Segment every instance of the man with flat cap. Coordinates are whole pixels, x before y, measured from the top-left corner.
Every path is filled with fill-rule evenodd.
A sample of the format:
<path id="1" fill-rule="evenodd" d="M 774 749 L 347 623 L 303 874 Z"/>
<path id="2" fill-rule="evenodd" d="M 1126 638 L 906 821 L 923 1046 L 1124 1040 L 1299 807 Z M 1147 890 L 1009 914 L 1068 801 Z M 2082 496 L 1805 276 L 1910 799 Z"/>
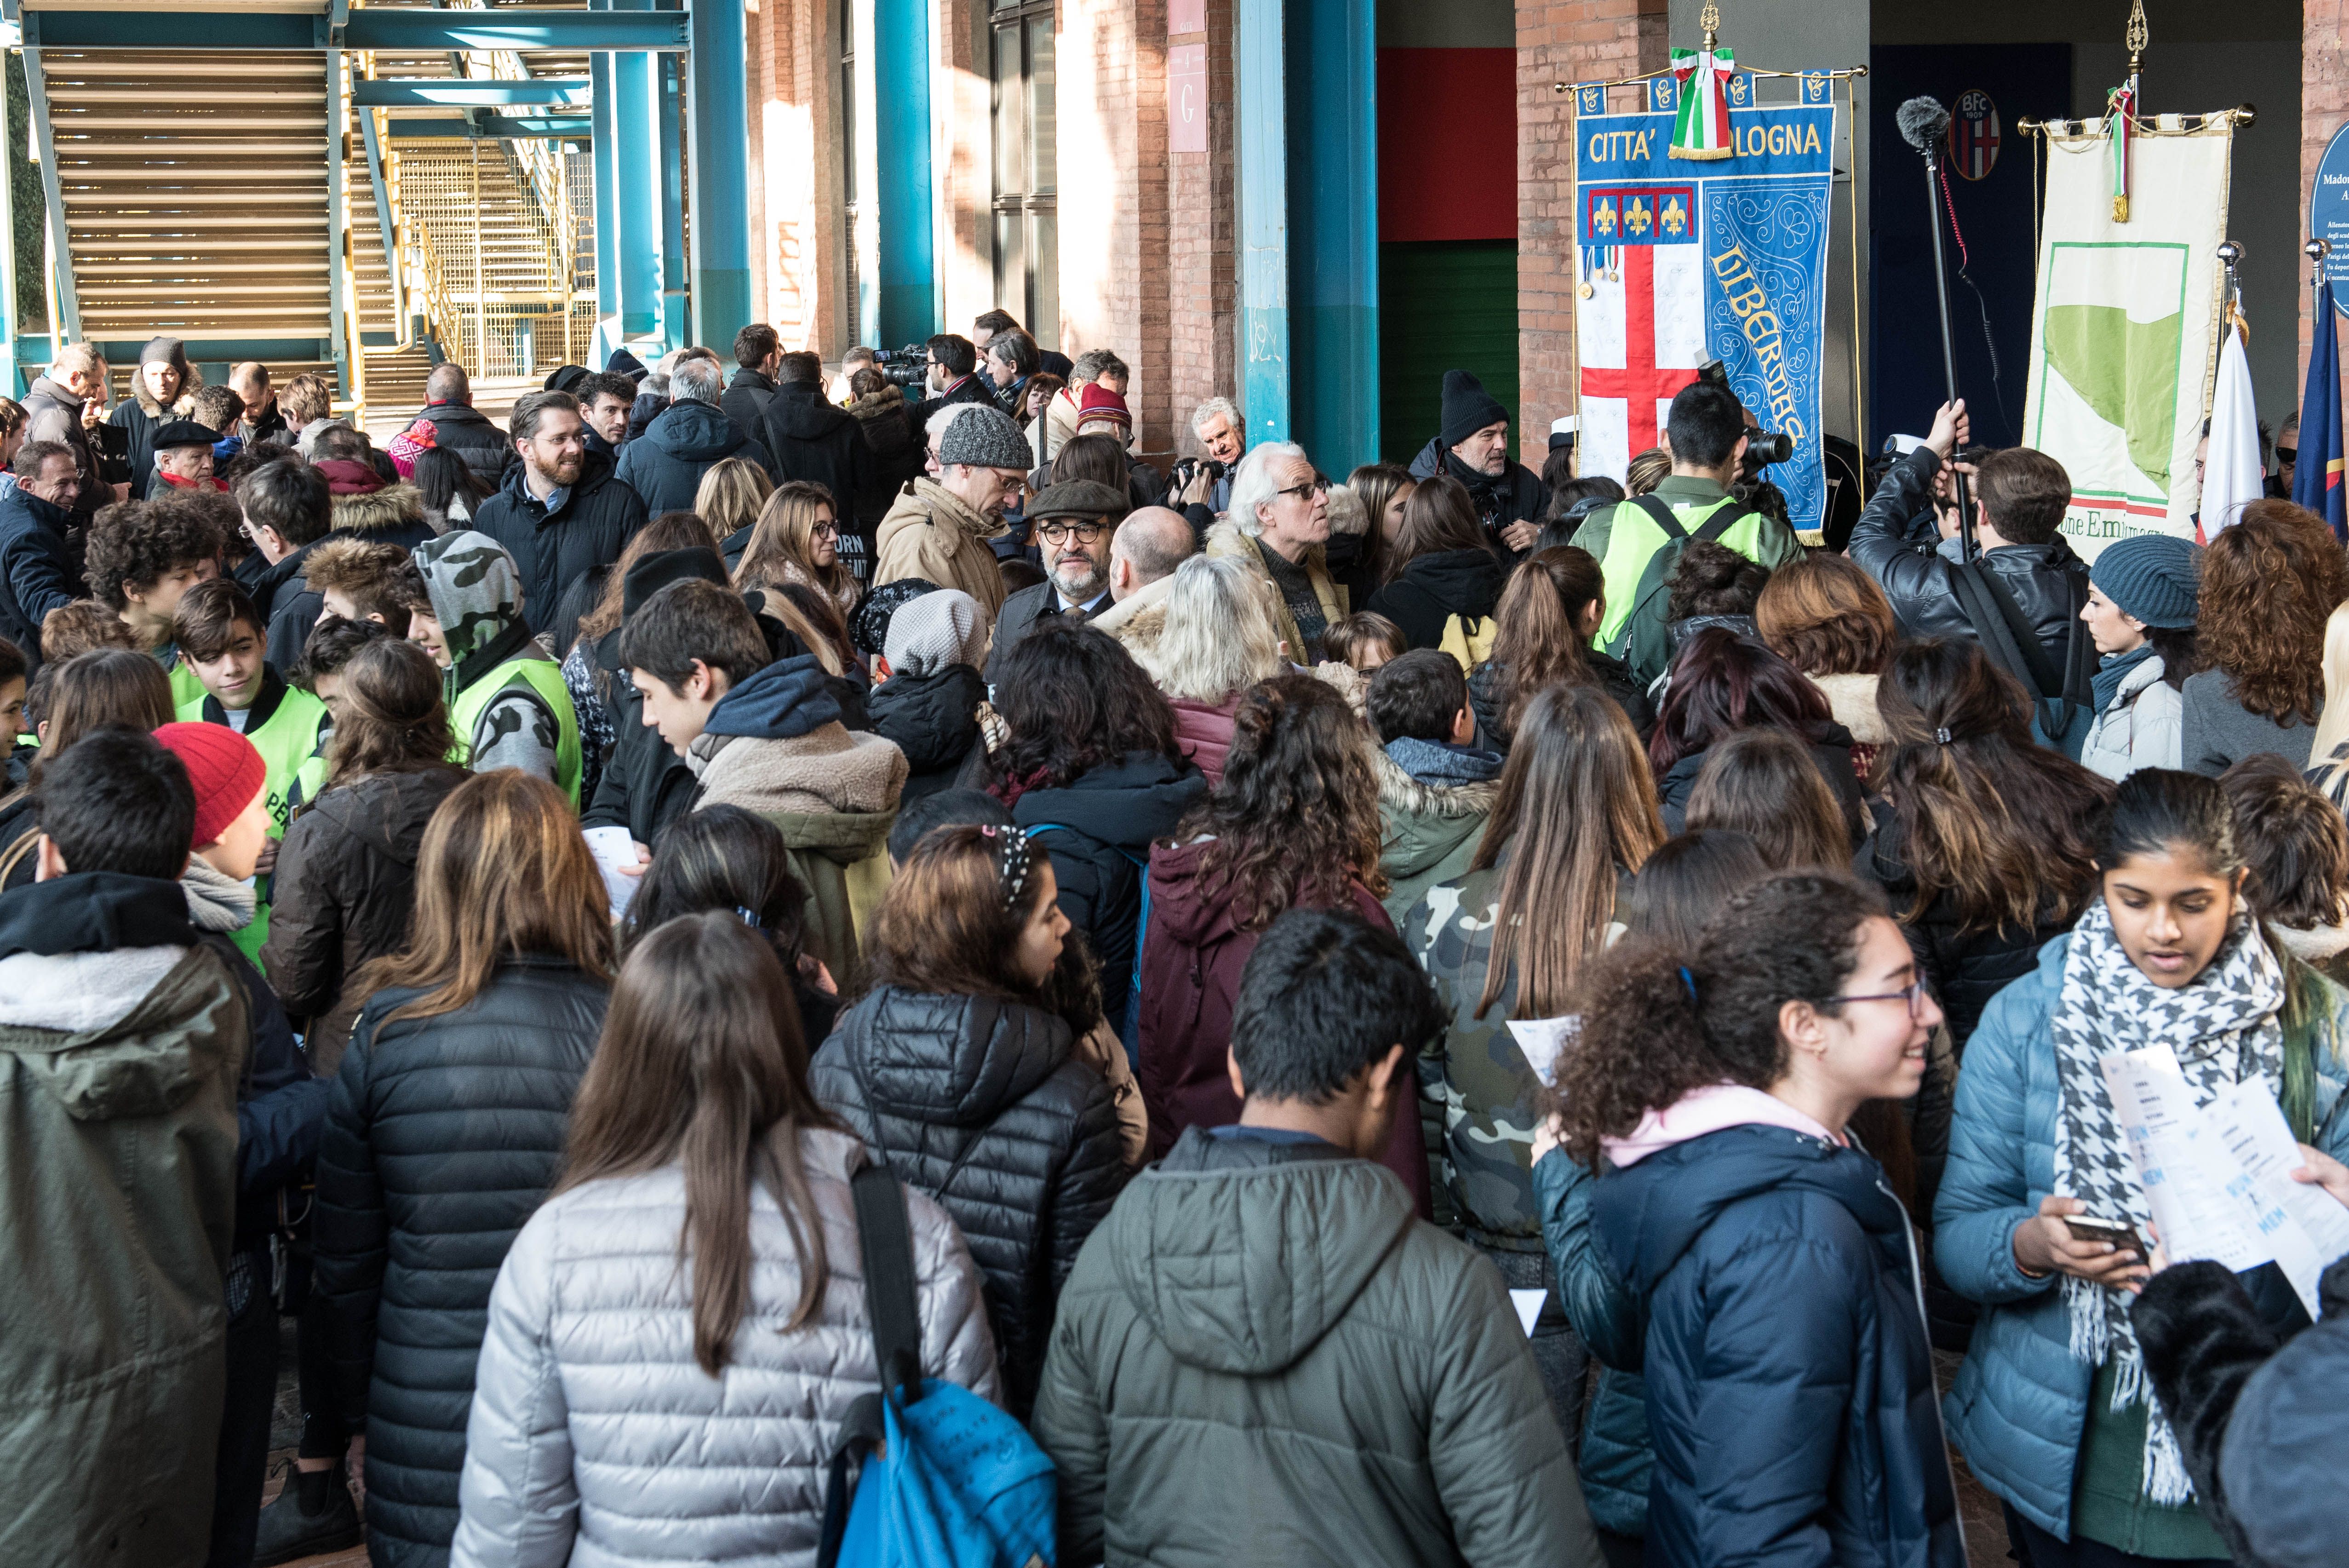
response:
<path id="1" fill-rule="evenodd" d="M 1040 550 L 1047 581 L 1009 595 L 996 620 L 987 671 L 990 680 L 1004 655 L 1043 618 L 1059 614 L 1086 618 L 1109 609 L 1111 603 L 1111 554 L 1115 530 L 1131 508 L 1126 495 L 1093 480 L 1078 480 L 1052 484 L 1044 489 L 1026 509 L 1025 516 Z"/>
<path id="2" fill-rule="evenodd" d="M 218 432 L 192 419 L 180 418 L 163 425 L 154 434 L 152 444 L 156 477 L 174 490 L 225 491 L 227 486 L 214 476 L 214 448 L 221 438 Z"/>

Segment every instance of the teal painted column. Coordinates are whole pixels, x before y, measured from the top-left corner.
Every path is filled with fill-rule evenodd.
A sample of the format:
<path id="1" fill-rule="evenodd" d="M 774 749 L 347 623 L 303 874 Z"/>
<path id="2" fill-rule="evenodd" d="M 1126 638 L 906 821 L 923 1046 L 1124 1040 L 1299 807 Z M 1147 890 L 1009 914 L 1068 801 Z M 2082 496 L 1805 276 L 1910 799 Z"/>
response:
<path id="1" fill-rule="evenodd" d="M 1284 0 L 1235 0 L 1234 44 L 1240 242 L 1238 331 L 1242 394 L 1250 445 L 1288 438 L 1290 428 L 1290 353 L 1287 101 L 1284 92 Z"/>
<path id="2" fill-rule="evenodd" d="M 682 62 L 678 55 L 663 53 L 650 56 L 660 88 L 656 98 L 661 222 L 660 246 L 660 333 L 666 347 L 672 349 L 685 346 L 688 341 L 688 254 L 685 242 L 682 162 L 683 125 Z"/>
<path id="3" fill-rule="evenodd" d="M 592 104 L 596 300 L 599 321 L 616 315 L 619 309 L 617 244 L 618 223 L 616 166 L 618 139 L 615 112 L 615 55 L 605 50 L 590 54 Z"/>
<path id="4" fill-rule="evenodd" d="M 726 354 L 739 330 L 752 320 L 750 237 L 747 220 L 749 121 L 747 101 L 746 30 L 743 0 L 688 0 L 692 47 L 688 61 L 688 106 L 692 339 Z"/>
<path id="5" fill-rule="evenodd" d="M 1288 0 L 1285 18 L 1290 438 L 1300 442 L 1324 472 L 1339 478 L 1380 456 L 1380 391 L 1375 7 L 1350 0 Z"/>
<path id="6" fill-rule="evenodd" d="M 878 321 L 881 346 L 894 347 L 924 339 L 938 331 L 932 209 L 930 75 L 926 0 L 874 0 L 874 46 L 877 78 L 872 110 L 877 146 L 879 282 Z"/>
<path id="7" fill-rule="evenodd" d="M 614 56 L 616 175 L 618 302 L 621 334 L 629 339 L 648 335 L 658 330 L 660 277 L 657 165 L 658 145 L 653 56 L 647 51 L 629 51 Z M 644 0 L 623 0 L 618 9 L 649 9 Z"/>

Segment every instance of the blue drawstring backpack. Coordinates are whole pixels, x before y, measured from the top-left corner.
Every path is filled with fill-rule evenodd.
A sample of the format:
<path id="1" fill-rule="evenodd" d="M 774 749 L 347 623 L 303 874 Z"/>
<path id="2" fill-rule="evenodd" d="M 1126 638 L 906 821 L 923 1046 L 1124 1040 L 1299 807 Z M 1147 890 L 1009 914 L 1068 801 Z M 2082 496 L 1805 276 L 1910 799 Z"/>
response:
<path id="1" fill-rule="evenodd" d="M 862 1167 L 852 1179 L 871 1323 L 884 1388 L 852 1404 L 832 1460 L 818 1568 L 1053 1568 L 1056 1479 L 1051 1462 L 1016 1419 L 967 1389 L 920 1373 L 920 1331 L 914 1258 L 903 1187 L 877 1161 Z M 849 1467 L 862 1462 L 854 1489 L 848 1483 Z"/>

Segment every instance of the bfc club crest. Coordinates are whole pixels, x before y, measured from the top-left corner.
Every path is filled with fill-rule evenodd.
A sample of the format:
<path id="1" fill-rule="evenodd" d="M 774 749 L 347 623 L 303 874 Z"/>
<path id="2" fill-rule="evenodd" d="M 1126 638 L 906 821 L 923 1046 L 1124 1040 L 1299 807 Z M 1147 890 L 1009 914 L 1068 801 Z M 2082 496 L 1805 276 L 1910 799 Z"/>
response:
<path id="1" fill-rule="evenodd" d="M 1996 163 L 2001 141 L 2001 124 L 1993 101 L 1981 89 L 1970 89 L 1959 98 L 1950 133 L 1951 159 L 1956 170 L 1962 178 L 1977 181 L 1986 178 Z"/>

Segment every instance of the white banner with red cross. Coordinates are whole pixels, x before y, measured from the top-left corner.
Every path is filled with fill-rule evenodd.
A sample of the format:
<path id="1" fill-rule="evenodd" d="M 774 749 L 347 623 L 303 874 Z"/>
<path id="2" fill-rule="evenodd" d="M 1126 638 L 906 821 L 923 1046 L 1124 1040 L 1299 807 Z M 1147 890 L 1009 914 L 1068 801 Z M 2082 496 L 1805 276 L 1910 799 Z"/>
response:
<path id="1" fill-rule="evenodd" d="M 1826 334 L 1826 272 L 1836 114 L 1833 105 L 1731 109 L 1729 157 L 1689 161 L 1673 156 L 1673 106 L 1665 103 L 1638 115 L 1578 115 L 1577 219 L 1580 273 L 1577 314 L 1580 472 L 1623 479 L 1631 458 L 1660 445 L 1673 396 L 1710 360 L 1722 360 L 1733 387 L 1764 428 L 1793 437 L 1794 457 L 1764 473 L 1785 491 L 1795 527 L 1817 527 L 1826 502 L 1820 417 L 1820 374 Z M 1577 97 L 1586 111 L 1593 101 L 1587 89 Z"/>

